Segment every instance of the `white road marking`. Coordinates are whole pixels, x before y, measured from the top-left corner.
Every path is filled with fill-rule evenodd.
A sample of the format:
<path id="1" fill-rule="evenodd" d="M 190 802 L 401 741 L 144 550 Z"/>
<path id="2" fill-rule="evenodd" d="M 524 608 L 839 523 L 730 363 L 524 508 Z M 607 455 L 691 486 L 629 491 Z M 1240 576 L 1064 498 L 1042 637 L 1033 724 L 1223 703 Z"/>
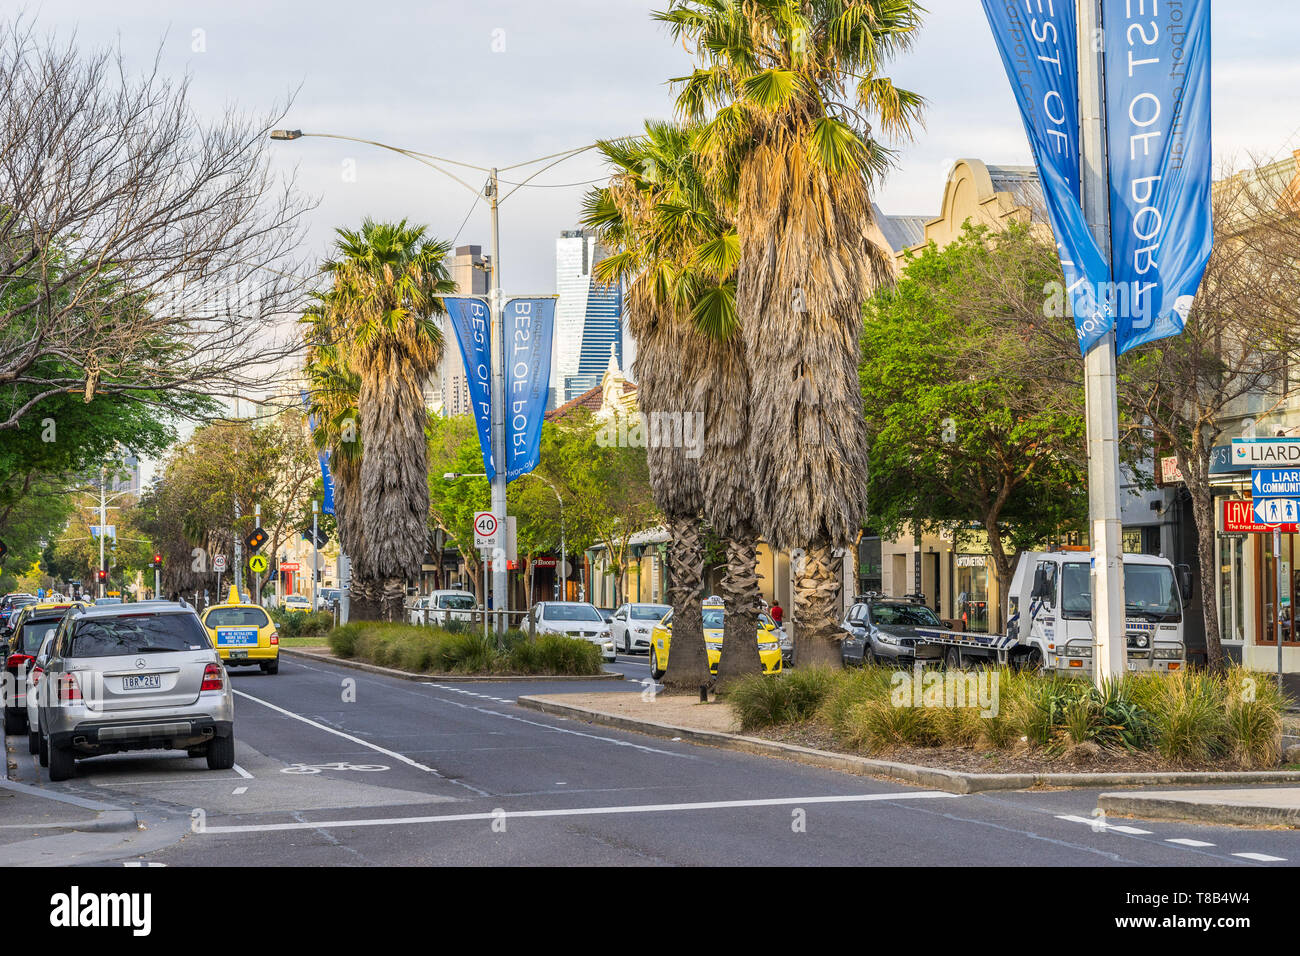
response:
<path id="1" fill-rule="evenodd" d="M 235 694 L 265 706 L 277 712 L 385 755 L 422 771 L 442 776 L 437 770 L 396 752 L 382 747 L 292 712 L 242 691 L 236 690 Z"/>
<path id="2" fill-rule="evenodd" d="M 374 818 L 294 823 L 204 827 L 201 833 L 243 833 L 381 826 L 397 826 L 451 822 L 488 821 L 502 818 L 513 819 L 627 814 L 823 804 L 868 802 L 939 798 L 959 798 L 958 794 L 935 791 L 908 792 L 700 802 L 690 803 L 568 808 L 560 809 L 500 811 L 399 818 Z"/>
<path id="3" fill-rule="evenodd" d="M 1098 831 L 1113 831 L 1131 835 L 1150 835 L 1151 831 L 1129 826 L 1107 823 L 1104 817 L 1084 817 L 1076 815 L 1058 815 L 1058 819 L 1087 825 Z"/>
<path id="4" fill-rule="evenodd" d="M 233 769 L 242 777 L 246 779 L 253 779 L 254 776 L 236 763 L 233 765 Z"/>
<path id="5" fill-rule="evenodd" d="M 242 786 L 235 789 L 232 793 L 232 795 L 241 795 L 247 792 L 248 787 Z"/>
<path id="6" fill-rule="evenodd" d="M 1249 852 L 1232 853 L 1233 856 L 1261 862 L 1286 862 L 1287 859 L 1259 853 Z"/>
<path id="7" fill-rule="evenodd" d="M 126 861 L 121 864 L 125 867 L 139 867 L 158 868 L 165 867 L 167 864 L 161 862 L 147 861 Z"/>
<path id="8" fill-rule="evenodd" d="M 1187 838 L 1169 838 L 1164 842 L 1167 842 L 1195 848 L 1213 847 L 1216 844 Z"/>

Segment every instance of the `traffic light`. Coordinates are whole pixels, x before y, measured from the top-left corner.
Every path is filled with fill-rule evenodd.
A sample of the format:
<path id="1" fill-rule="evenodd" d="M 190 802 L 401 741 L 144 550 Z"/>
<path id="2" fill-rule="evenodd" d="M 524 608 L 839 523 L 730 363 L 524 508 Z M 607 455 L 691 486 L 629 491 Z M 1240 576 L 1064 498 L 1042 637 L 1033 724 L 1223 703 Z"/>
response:
<path id="1" fill-rule="evenodd" d="M 1 562 L 7 553 L 8 549 L 4 542 L 0 540 L 0 560 Z"/>
<path id="2" fill-rule="evenodd" d="M 329 536 L 324 529 L 317 528 L 316 536 L 314 540 L 315 545 L 319 548 L 323 548 L 330 541 Z M 302 531 L 302 539 L 309 542 L 313 542 L 312 529 L 309 527 Z"/>
<path id="3" fill-rule="evenodd" d="M 156 569 L 161 568 L 163 564 L 163 560 L 161 554 L 154 553 L 152 561 L 152 566 Z"/>
<path id="4" fill-rule="evenodd" d="M 107 569 L 101 569 L 97 571 L 97 580 L 100 582 L 107 582 L 109 577 L 109 573 Z"/>
<path id="5" fill-rule="evenodd" d="M 244 540 L 244 544 L 250 552 L 257 552 L 266 541 L 268 537 L 264 529 L 259 526 L 252 531 Z"/>

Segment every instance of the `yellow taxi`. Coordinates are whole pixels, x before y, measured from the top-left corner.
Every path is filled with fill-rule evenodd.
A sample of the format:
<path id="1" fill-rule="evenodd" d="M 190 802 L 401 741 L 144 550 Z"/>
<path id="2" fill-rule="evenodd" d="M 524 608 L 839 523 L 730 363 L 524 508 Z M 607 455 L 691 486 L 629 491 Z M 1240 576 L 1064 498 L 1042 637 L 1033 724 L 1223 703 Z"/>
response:
<path id="1" fill-rule="evenodd" d="M 227 603 L 209 607 L 204 611 L 201 620 L 226 667 L 258 665 L 267 674 L 278 674 L 279 658 L 279 637 L 276 626 L 264 609 L 255 604 L 243 602 L 237 592 L 232 587 Z"/>
<path id="2" fill-rule="evenodd" d="M 711 673 L 716 674 L 723 642 L 724 604 L 720 598 L 711 596 L 702 603 L 704 637 Z M 760 660 L 765 674 L 776 674 L 782 670 L 782 654 L 775 623 L 766 613 L 760 612 L 757 638 Z M 656 680 L 662 677 L 667 668 L 672 630 L 672 613 L 670 610 L 652 630 L 649 654 L 651 676 Z"/>

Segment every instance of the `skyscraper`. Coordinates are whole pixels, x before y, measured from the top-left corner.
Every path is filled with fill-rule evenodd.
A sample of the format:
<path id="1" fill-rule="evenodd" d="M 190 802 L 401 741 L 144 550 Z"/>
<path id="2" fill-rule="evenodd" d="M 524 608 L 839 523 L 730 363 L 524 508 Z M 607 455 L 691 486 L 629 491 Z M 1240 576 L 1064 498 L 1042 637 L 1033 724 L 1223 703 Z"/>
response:
<path id="1" fill-rule="evenodd" d="M 449 319 L 444 319 L 443 326 L 444 355 L 439 372 L 439 391 L 443 414 L 448 416 L 472 413 L 464 363 Z M 451 277 L 455 281 L 457 295 L 484 295 L 488 294 L 491 258 L 483 256 L 481 246 L 467 245 L 456 248 L 450 264 Z"/>
<path id="2" fill-rule="evenodd" d="M 557 304 L 549 408 L 554 408 L 599 384 L 613 354 L 620 368 L 624 368 L 622 320 L 622 289 L 619 283 L 602 284 L 595 277 L 595 264 L 608 253 L 584 230 L 562 230 L 556 245 L 556 286 L 559 297 Z"/>

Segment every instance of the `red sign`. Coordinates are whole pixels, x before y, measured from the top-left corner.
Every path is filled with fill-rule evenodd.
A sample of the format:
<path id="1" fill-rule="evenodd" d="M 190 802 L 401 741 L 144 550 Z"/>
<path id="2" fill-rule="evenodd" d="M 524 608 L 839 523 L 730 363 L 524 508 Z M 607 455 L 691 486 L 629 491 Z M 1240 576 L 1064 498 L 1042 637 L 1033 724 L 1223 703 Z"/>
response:
<path id="1" fill-rule="evenodd" d="M 1295 523 L 1274 525 L 1260 524 L 1254 520 L 1253 500 L 1225 499 L 1223 503 L 1223 531 L 1227 533 L 1269 533 L 1276 529 L 1282 533 L 1299 533 L 1300 529 Z"/>
<path id="2" fill-rule="evenodd" d="M 1161 459 L 1160 464 L 1161 475 L 1158 484 L 1163 486 L 1173 484 L 1184 483 L 1185 480 L 1179 468 L 1176 456 L 1169 456 Z"/>
<path id="3" fill-rule="evenodd" d="M 299 563 L 283 562 L 279 566 L 279 570 L 284 571 L 290 571 L 295 572 L 299 570 Z"/>
<path id="4" fill-rule="evenodd" d="M 531 561 L 534 568 L 556 568 L 559 562 L 557 557 L 550 556 L 537 556 Z"/>

